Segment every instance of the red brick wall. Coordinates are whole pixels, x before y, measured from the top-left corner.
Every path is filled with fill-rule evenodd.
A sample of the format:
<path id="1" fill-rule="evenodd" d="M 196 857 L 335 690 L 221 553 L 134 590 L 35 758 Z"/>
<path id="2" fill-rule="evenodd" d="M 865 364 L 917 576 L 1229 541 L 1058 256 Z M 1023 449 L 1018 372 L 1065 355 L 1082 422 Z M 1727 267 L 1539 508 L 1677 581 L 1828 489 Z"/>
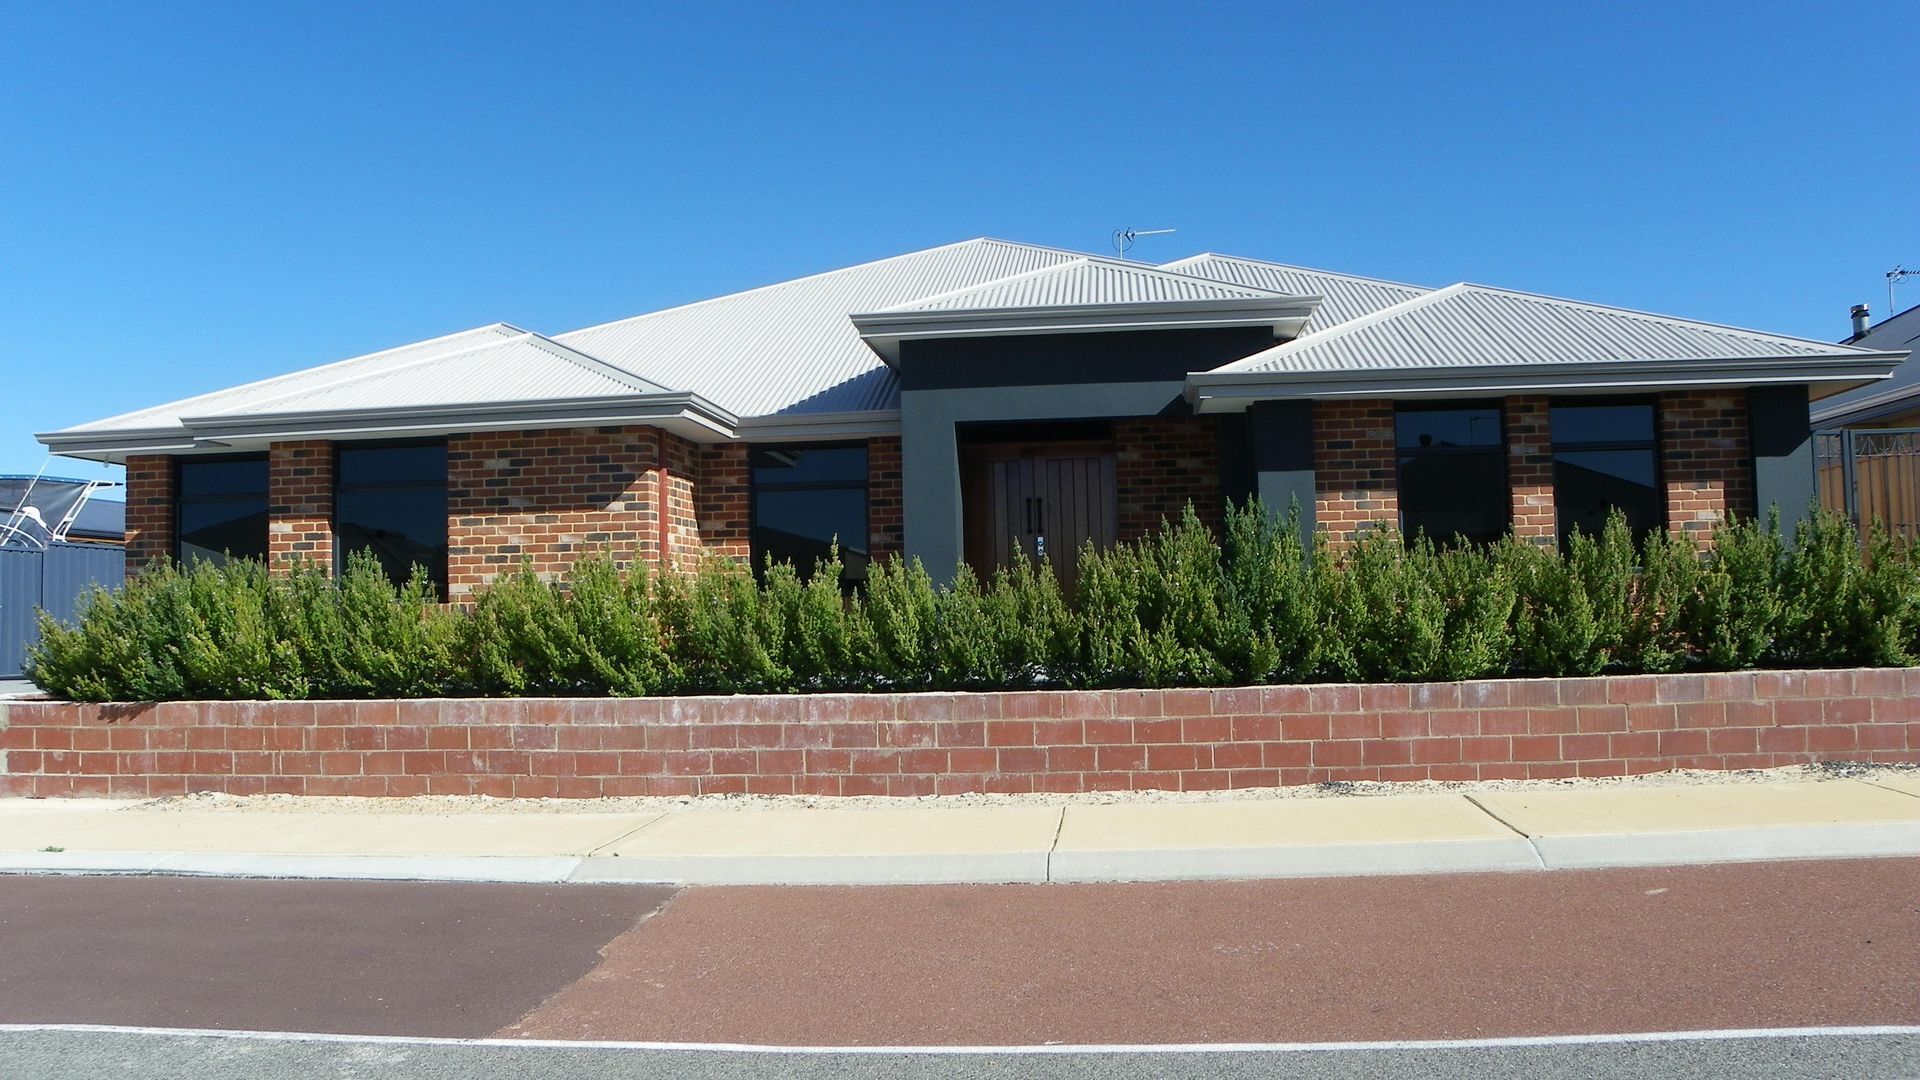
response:
<path id="1" fill-rule="evenodd" d="M 333 533 L 332 529 L 334 461 L 332 444 L 324 440 L 272 444 L 268 456 L 269 484 L 268 566 L 283 571 L 295 560 L 310 560 L 331 571 L 333 556 Z"/>
<path id="2" fill-rule="evenodd" d="M 698 523 L 699 445 L 676 435 L 662 432 L 667 481 L 668 561 L 675 570 L 691 570 L 696 568 L 705 552 L 705 544 Z"/>
<path id="3" fill-rule="evenodd" d="M 1393 404 L 1389 401 L 1363 400 L 1314 404 L 1316 509 L 1316 527 L 1326 530 L 1336 549 L 1369 526 L 1381 523 L 1398 528 L 1399 521 Z"/>
<path id="4" fill-rule="evenodd" d="M 1153 532 L 1165 518 L 1177 521 L 1190 501 L 1202 521 L 1217 528 L 1222 518 L 1223 500 L 1220 484 L 1220 439 L 1218 419 L 1208 416 L 1126 418 L 1113 422 L 1119 541 L 1127 542 Z"/>
<path id="5" fill-rule="evenodd" d="M 174 554 L 176 505 L 176 476 L 173 457 L 157 455 L 128 456 L 126 466 L 127 497 L 126 502 L 127 556 L 126 568 L 129 575 L 135 574 L 155 558 L 172 558 Z"/>
<path id="6" fill-rule="evenodd" d="M 528 559 L 542 575 L 560 576 L 582 555 L 608 549 L 622 565 L 657 561 L 658 491 L 655 474 L 656 429 L 635 426 L 457 434 L 448 443 L 449 594 L 457 600 Z"/>
<path id="7" fill-rule="evenodd" d="M 903 548 L 903 493 L 902 442 L 899 436 L 872 438 L 867 441 L 868 469 L 869 553 L 876 560 L 899 555 Z"/>
<path id="8" fill-rule="evenodd" d="M 1488 780 L 1622 775 L 1679 768 L 1742 769 L 1831 760 L 1920 763 L 1920 668 L 1354 686 L 1342 685 L 1200 690 L 613 699 L 182 703 L 134 707 L 11 702 L 0 725 L 0 795 L 145 797 L 201 790 L 349 795 L 473 794 L 579 797 L 750 792 L 920 796 L 934 793 L 1246 788 L 1346 780 Z"/>
<path id="9" fill-rule="evenodd" d="M 750 557 L 750 489 L 747 446 L 743 444 L 719 444 L 699 448 L 699 487 L 696 494 L 697 514 L 703 549 L 709 553 L 745 560 Z"/>
<path id="10" fill-rule="evenodd" d="M 1535 396 L 1516 396 L 1505 399 L 1504 411 L 1508 454 L 1508 480 L 1511 498 L 1511 528 L 1515 537 L 1544 545 L 1553 545 L 1557 533 L 1548 398 Z"/>
<path id="11" fill-rule="evenodd" d="M 1669 531 L 1707 541 L 1711 530 L 1730 514 L 1750 518 L 1755 512 L 1747 400 L 1742 390 L 1663 393 L 1659 400 L 1660 457 L 1665 487 Z"/>

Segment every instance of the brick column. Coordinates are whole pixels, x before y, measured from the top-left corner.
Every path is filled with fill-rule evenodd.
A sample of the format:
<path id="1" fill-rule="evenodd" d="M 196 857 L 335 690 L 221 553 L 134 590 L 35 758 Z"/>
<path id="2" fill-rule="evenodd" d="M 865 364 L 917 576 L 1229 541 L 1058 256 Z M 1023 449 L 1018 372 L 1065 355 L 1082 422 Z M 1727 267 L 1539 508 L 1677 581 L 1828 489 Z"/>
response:
<path id="1" fill-rule="evenodd" d="M 1511 530 L 1514 537 L 1545 547 L 1555 544 L 1557 533 L 1548 399 L 1541 396 L 1514 396 L 1506 399 L 1504 409 L 1508 456 L 1508 479 L 1511 501 Z"/>
<path id="2" fill-rule="evenodd" d="M 876 560 L 898 556 L 903 548 L 903 511 L 901 438 L 896 436 L 868 439 L 868 479 L 869 555 Z"/>
<path id="3" fill-rule="evenodd" d="M 274 572 L 285 573 L 298 561 L 314 562 L 330 574 L 333 566 L 333 446 L 328 441 L 300 441 L 271 444 L 268 457 L 268 565 Z"/>
<path id="4" fill-rule="evenodd" d="M 1669 532 L 1707 543 L 1712 529 L 1730 516 L 1752 517 L 1755 512 L 1746 396 L 1741 390 L 1664 392 L 1659 399 L 1659 453 Z"/>
<path id="5" fill-rule="evenodd" d="M 701 448 L 698 464 L 698 485 L 695 497 L 702 548 L 705 552 L 743 560 L 750 559 L 750 489 L 747 445 L 737 443 L 722 443 Z"/>
<path id="6" fill-rule="evenodd" d="M 1399 521 L 1393 404 L 1388 400 L 1317 402 L 1314 410 L 1316 521 L 1337 549 L 1356 539 L 1368 528 L 1379 524 L 1398 529 Z"/>
<path id="7" fill-rule="evenodd" d="M 155 558 L 173 559 L 176 535 L 176 475 L 173 457 L 156 455 L 129 456 L 126 463 L 127 498 L 126 503 L 127 557 L 126 568 L 129 575 L 133 575 Z"/>

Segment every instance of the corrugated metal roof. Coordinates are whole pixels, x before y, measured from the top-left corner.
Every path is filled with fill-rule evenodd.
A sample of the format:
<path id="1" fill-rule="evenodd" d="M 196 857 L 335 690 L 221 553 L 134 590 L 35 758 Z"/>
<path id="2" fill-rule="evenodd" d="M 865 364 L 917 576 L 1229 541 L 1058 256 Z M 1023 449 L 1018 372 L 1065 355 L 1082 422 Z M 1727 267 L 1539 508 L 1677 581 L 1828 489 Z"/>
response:
<path id="1" fill-rule="evenodd" d="M 1432 292 L 1353 321 L 1291 341 L 1215 370 L 1239 372 L 1355 371 L 1643 360 L 1700 360 L 1855 355 L 1868 350 L 1463 283 Z"/>
<path id="2" fill-rule="evenodd" d="M 591 359 L 536 334 L 525 334 L 452 353 L 385 365 L 374 371 L 359 371 L 321 385 L 277 396 L 256 398 L 240 406 L 219 410 L 222 417 L 378 409 L 619 397 L 665 392 L 666 388 L 606 367 Z"/>
<path id="3" fill-rule="evenodd" d="M 664 385 L 697 393 L 739 416 L 867 411 L 898 407 L 898 383 L 848 319 L 850 313 L 874 311 L 1084 258 L 1078 254 L 989 239 L 979 239 L 891 258 L 559 335 L 554 339 Z"/>
<path id="4" fill-rule="evenodd" d="M 886 309 L 890 313 L 991 310 L 1088 305 L 1154 303 L 1211 300 L 1264 299 L 1280 295 L 1271 290 L 1228 284 L 1154 268 L 1105 260 L 1082 259 Z"/>
<path id="5" fill-rule="evenodd" d="M 521 330 L 501 322 L 374 353 L 368 354 L 132 412 L 66 429 L 63 433 L 100 432 L 178 427 L 182 416 L 212 415 L 246 409 L 251 404 L 432 357 L 462 352 L 484 344 L 526 334 Z"/>
<path id="6" fill-rule="evenodd" d="M 1211 253 L 1207 253 L 1160 265 L 1162 270 L 1292 295 L 1317 295 L 1325 298 L 1302 332 L 1314 333 L 1430 292 L 1428 288 L 1380 280 Z"/>

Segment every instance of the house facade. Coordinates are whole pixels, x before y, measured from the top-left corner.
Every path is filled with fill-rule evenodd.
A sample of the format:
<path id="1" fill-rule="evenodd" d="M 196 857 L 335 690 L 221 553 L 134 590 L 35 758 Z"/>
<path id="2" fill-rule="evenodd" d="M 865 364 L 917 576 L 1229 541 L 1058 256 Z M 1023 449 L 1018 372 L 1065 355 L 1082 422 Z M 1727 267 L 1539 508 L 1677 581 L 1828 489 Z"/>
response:
<path id="1" fill-rule="evenodd" d="M 1466 284 L 1433 289 L 1212 254 L 1155 266 L 980 238 L 551 337 L 498 323 L 41 435 L 54 452 L 127 464 L 130 565 L 159 556 L 338 560 L 370 549 L 396 574 L 418 562 L 457 600 L 523 561 L 556 575 L 585 553 L 606 549 L 632 564 L 684 568 L 708 556 L 791 559 L 805 567 L 836 543 L 853 580 L 878 558 L 916 556 L 937 574 L 1039 551 L 1070 576 L 1074 550 L 1140 536 L 1188 504 L 1215 521 L 1228 500 L 1257 495 L 1278 512 L 1292 505 L 1337 545 L 1377 525 L 1481 541 L 1509 532 L 1547 544 L 1623 508 L 1637 528 L 1701 533 L 1731 514 L 1800 513 L 1814 498 L 1809 402 L 1885 380 L 1906 353 L 1799 339 Z"/>

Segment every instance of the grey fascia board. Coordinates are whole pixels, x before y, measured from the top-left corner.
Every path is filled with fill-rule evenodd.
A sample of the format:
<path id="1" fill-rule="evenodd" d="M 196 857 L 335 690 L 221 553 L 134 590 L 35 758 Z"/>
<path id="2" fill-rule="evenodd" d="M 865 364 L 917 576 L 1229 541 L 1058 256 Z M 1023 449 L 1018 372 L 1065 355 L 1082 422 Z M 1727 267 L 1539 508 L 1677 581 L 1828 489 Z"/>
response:
<path id="1" fill-rule="evenodd" d="M 740 441 L 817 441 L 899 435 L 901 431 L 901 413 L 896 409 L 792 416 L 774 415 L 742 418 L 735 427 Z"/>
<path id="2" fill-rule="evenodd" d="M 483 430 L 559 424 L 582 425 L 685 419 L 717 434 L 730 436 L 738 418 L 694 394 L 678 392 L 617 398 L 595 397 L 529 402 L 493 402 L 427 408 L 401 407 L 290 413 L 184 417 L 182 422 L 197 440 L 295 438 L 417 430 Z"/>
<path id="3" fill-rule="evenodd" d="M 1038 335 L 1063 333 L 1272 325 L 1277 335 L 1298 332 L 1322 302 L 1322 297 L 1259 298 L 1131 304 L 1074 305 L 933 312 L 858 313 L 849 317 L 863 338 L 890 363 L 897 363 L 900 341 L 931 338 Z"/>
<path id="4" fill-rule="evenodd" d="M 59 431 L 35 434 L 34 438 L 55 454 L 91 458 L 101 455 L 174 451 L 194 448 L 195 442 L 192 434 L 181 427 L 93 431 Z"/>
<path id="5" fill-rule="evenodd" d="M 926 312 L 886 312 L 849 315 L 862 334 L 904 338 L 972 333 L 1000 333 L 1027 330 L 1037 332 L 1107 326 L 1130 327 L 1161 322 L 1177 325 L 1216 323 L 1247 324 L 1310 318 L 1322 297 L 1255 298 L 1116 304 L 1090 304 Z"/>
<path id="6" fill-rule="evenodd" d="M 1906 385 L 1885 392 L 1813 410 L 1811 418 L 1816 425 L 1835 427 L 1870 421 L 1910 409 L 1920 409 L 1920 385 Z"/>
<path id="7" fill-rule="evenodd" d="M 1249 401 L 1297 398 L 1365 397 L 1472 393 L 1589 390 L 1599 391 L 1650 388 L 1712 387 L 1837 382 L 1855 386 L 1889 378 L 1900 354 L 1864 354 L 1821 357 L 1797 356 L 1702 360 L 1615 361 L 1412 369 L 1404 368 L 1299 372 L 1192 372 L 1188 377 L 1185 397 L 1202 412 L 1236 411 Z"/>

